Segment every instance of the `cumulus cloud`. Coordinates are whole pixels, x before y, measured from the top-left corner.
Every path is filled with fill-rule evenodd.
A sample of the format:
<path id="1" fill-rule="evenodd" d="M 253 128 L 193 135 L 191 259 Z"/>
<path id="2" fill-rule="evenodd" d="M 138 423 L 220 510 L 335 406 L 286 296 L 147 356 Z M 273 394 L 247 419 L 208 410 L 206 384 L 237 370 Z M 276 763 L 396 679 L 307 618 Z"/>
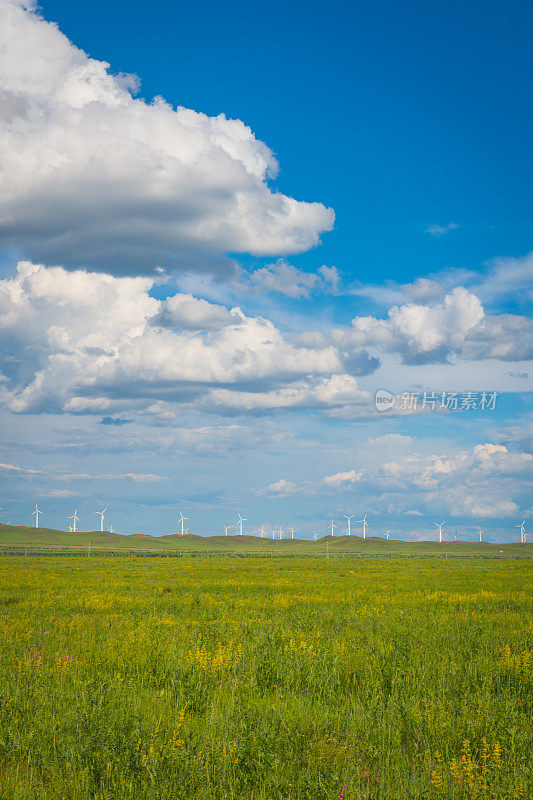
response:
<path id="1" fill-rule="evenodd" d="M 386 352 L 400 354 L 404 363 L 409 364 L 438 363 L 447 361 L 453 354 L 466 359 L 480 359 L 495 358 L 503 360 L 519 360 L 533 358 L 533 321 L 521 316 L 507 314 L 497 315 L 486 315 L 480 300 L 476 295 L 462 287 L 456 287 L 446 295 L 441 303 L 430 305 L 408 303 L 390 308 L 386 320 L 370 316 L 353 318 L 351 330 L 337 329 L 333 331 L 333 340 L 340 345 L 375 346 Z"/>
<path id="2" fill-rule="evenodd" d="M 330 475 L 324 476 L 323 481 L 324 485 L 331 488 L 337 488 L 352 485 L 357 481 L 361 479 L 364 473 L 363 471 L 349 470 L 350 471 L 340 472 Z"/>
<path id="3" fill-rule="evenodd" d="M 386 462 L 381 468 L 382 474 L 388 478 L 398 478 L 404 482 L 408 481 L 420 487 L 429 489 L 438 488 L 439 482 L 451 476 L 460 475 L 468 480 L 503 475 L 508 476 L 533 475 L 533 455 L 526 453 L 512 453 L 503 445 L 486 443 L 477 445 L 470 451 L 464 451 L 454 456 L 434 455 L 423 457 L 416 455 L 407 455 L 402 460 Z"/>
<path id="4" fill-rule="evenodd" d="M 306 272 L 293 266 L 283 258 L 276 262 L 248 273 L 241 271 L 237 282 L 238 290 L 248 292 L 276 292 L 296 299 L 307 298 L 312 294 L 336 293 L 339 285 L 340 276 L 336 268 L 323 265 L 315 272 Z"/>
<path id="5" fill-rule="evenodd" d="M 520 505 L 508 494 L 530 491 L 533 474 L 533 456 L 529 453 L 511 452 L 503 445 L 487 443 L 474 446 L 471 450 L 462 451 L 455 455 L 425 455 L 409 454 L 400 459 L 387 462 L 380 467 L 379 473 L 389 484 L 390 489 L 393 485 L 411 490 L 421 490 L 426 493 L 427 503 L 440 505 L 443 510 L 456 516 L 462 514 L 472 516 L 491 517 L 508 516 L 518 512 Z"/>
<path id="6" fill-rule="evenodd" d="M 367 405 L 371 399 L 369 393 L 358 389 L 357 381 L 353 376 L 341 374 L 327 377 L 294 381 L 289 385 L 267 391 L 257 392 L 243 390 L 237 393 L 226 389 L 215 389 L 206 397 L 205 406 L 213 410 L 220 408 L 242 413 L 254 413 L 260 410 L 264 412 L 280 410 L 327 410 L 336 407 Z"/>
<path id="7" fill-rule="evenodd" d="M 181 295 L 160 302 L 149 294 L 153 282 L 145 278 L 119 278 L 101 273 L 73 272 L 20 261 L 16 277 L 0 281 L 0 312 L 2 316 L 2 353 L 22 356 L 2 363 L 0 399 L 13 412 L 61 411 L 99 413 L 112 419 L 111 410 L 146 408 L 157 402 L 187 403 L 217 411 L 257 412 L 278 409 L 327 409 L 339 404 L 369 402 L 369 395 L 360 391 L 356 379 L 345 371 L 344 356 L 332 345 L 306 349 L 287 341 L 271 321 Z"/>
<path id="8" fill-rule="evenodd" d="M 533 252 L 522 257 L 516 258 L 503 257 L 491 260 L 482 271 L 453 268 L 443 270 L 431 277 L 419 277 L 413 283 L 402 284 L 391 280 L 379 285 L 357 283 L 343 287 L 346 294 L 365 298 L 380 306 L 401 305 L 407 301 L 413 301 L 421 303 L 433 303 L 439 301 L 447 293 L 460 286 L 464 287 L 474 294 L 489 308 L 497 307 L 511 298 L 519 305 L 529 303 L 533 298 Z"/>
<path id="9" fill-rule="evenodd" d="M 441 299 L 445 291 L 443 286 L 439 282 L 426 278 L 419 278 L 412 283 L 405 284 L 403 288 L 406 295 L 412 300 L 424 302 L 429 302 Z"/>
<path id="10" fill-rule="evenodd" d="M 289 496 L 298 493 L 300 489 L 297 484 L 283 478 L 271 484 L 264 489 L 257 491 L 257 494 L 277 496 Z"/>
<path id="11" fill-rule="evenodd" d="M 158 315 L 153 318 L 153 324 L 165 327 L 180 328 L 184 330 L 218 330 L 227 326 L 240 324 L 244 317 L 240 309 L 236 308 L 229 310 L 224 306 L 212 303 L 189 294 L 177 294 L 163 301 Z"/>
<path id="12" fill-rule="evenodd" d="M 212 117 L 181 107 L 175 109 L 159 97 L 150 102 L 134 96 L 139 84 L 135 77 L 111 74 L 109 64 L 91 58 L 68 40 L 55 26 L 41 18 L 34 1 L 4 0 L 0 6 L 0 111 L 0 242 L 18 247 L 32 259 L 49 264 L 134 272 L 177 263 L 191 251 L 246 252 L 263 255 L 301 252 L 317 244 L 321 233 L 333 228 L 334 212 L 315 202 L 300 202 L 271 189 L 267 181 L 277 174 L 277 162 L 271 150 L 240 120 Z"/>
<path id="13" fill-rule="evenodd" d="M 422 514 L 419 510 L 412 511 L 413 504 L 435 513 L 453 516 L 482 517 L 507 517 L 519 513 L 520 499 L 531 496 L 531 483 L 533 476 L 533 454 L 509 451 L 505 446 L 492 443 L 479 444 L 454 454 L 424 454 L 413 452 L 413 439 L 401 435 L 391 434 L 366 442 L 365 452 L 368 457 L 368 446 L 395 446 L 394 460 L 365 460 L 365 469 L 351 468 L 325 476 L 321 479 L 300 484 L 283 479 L 291 488 L 291 493 L 316 494 L 325 491 L 343 493 L 348 491 L 351 498 L 372 505 L 374 513 Z M 397 452 L 399 444 L 411 444 L 409 448 Z"/>

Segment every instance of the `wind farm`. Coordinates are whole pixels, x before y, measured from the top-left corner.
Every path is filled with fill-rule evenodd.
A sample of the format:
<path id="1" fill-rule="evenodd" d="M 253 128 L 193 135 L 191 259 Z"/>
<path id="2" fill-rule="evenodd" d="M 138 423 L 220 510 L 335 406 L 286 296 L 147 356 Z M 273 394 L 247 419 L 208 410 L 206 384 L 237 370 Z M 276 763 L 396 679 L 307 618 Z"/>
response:
<path id="1" fill-rule="evenodd" d="M 37 527 L 38 516 L 44 513 L 36 504 L 31 516 L 35 518 L 32 527 L 0 523 L 0 552 L 15 552 L 21 548 L 53 553 L 63 549 L 67 553 L 75 554 L 91 544 L 92 552 L 149 552 L 154 554 L 208 552 L 230 555 L 308 556 L 319 554 L 326 544 L 331 553 L 340 557 L 372 555 L 388 556 L 407 555 L 481 556 L 498 556 L 512 554 L 530 557 L 531 547 L 527 546 L 526 519 L 510 530 L 520 530 L 519 540 L 511 535 L 507 542 L 486 540 L 480 527 L 469 537 L 459 539 L 457 532 L 446 540 L 444 530 L 446 522 L 432 523 L 438 530 L 436 538 L 428 529 L 427 538 L 421 535 L 415 540 L 391 537 L 390 528 L 372 536 L 367 535 L 367 512 L 358 522 L 362 526 L 360 534 L 353 533 L 350 523 L 355 514 L 342 514 L 348 525 L 339 536 L 334 534 L 338 524 L 332 518 L 321 533 L 315 531 L 311 536 L 297 536 L 294 524 L 287 525 L 287 537 L 283 525 L 274 525 L 267 522 L 254 523 L 246 533 L 242 525 L 249 520 L 237 511 L 235 522 L 221 526 L 225 534 L 205 532 L 201 535 L 193 533 L 183 525 L 192 518 L 177 510 L 177 530 L 152 535 L 136 530 L 115 532 L 112 525 L 105 527 L 105 517 L 108 507 L 94 513 L 99 517 L 99 530 L 79 529 L 80 517 L 77 509 L 68 518 L 71 522 L 67 532 L 58 529 Z"/>
<path id="2" fill-rule="evenodd" d="M 482 557 L 498 558 L 504 555 L 529 558 L 533 557 L 533 546 L 522 541 L 495 542 L 479 541 L 475 537 L 463 540 L 440 541 L 436 539 L 409 541 L 391 538 L 386 530 L 381 536 L 343 535 L 331 535 L 331 524 L 322 535 L 316 533 L 310 538 L 300 538 L 290 530 L 290 535 L 285 538 L 282 526 L 272 528 L 271 536 L 261 535 L 261 528 L 254 533 L 230 533 L 230 526 L 223 526 L 224 534 L 200 535 L 180 531 L 153 536 L 134 530 L 130 533 L 96 530 L 70 531 L 0 524 L 0 555 L 24 551 L 54 554 L 61 552 L 67 555 L 83 554 L 91 541 L 92 553 L 124 555 L 132 553 L 159 555 L 200 554 L 210 553 L 225 556 L 294 557 L 322 556 L 327 543 L 331 555 L 345 558 L 373 556 L 386 557 Z"/>

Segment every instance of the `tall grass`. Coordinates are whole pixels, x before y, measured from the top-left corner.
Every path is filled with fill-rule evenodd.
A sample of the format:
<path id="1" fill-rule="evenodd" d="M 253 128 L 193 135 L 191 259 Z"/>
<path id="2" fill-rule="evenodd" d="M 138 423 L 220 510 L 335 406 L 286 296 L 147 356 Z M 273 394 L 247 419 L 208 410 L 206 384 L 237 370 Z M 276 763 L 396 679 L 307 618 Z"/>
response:
<path id="1" fill-rule="evenodd" d="M 0 799 L 5 800 L 158 799 L 321 800 L 440 798 L 526 798 L 531 791 L 529 724 L 532 667 L 531 570 L 527 562 L 380 560 L 217 560 L 35 559 L 0 559 Z"/>

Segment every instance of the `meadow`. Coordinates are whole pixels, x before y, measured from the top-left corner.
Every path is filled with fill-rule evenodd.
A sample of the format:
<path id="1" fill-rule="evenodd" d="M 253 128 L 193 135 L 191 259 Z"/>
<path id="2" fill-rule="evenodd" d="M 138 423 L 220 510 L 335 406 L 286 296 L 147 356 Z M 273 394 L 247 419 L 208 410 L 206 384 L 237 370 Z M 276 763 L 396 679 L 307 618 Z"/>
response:
<path id="1" fill-rule="evenodd" d="M 526 559 L 220 558 L 38 558 L 0 557 L 0 800 L 182 800 L 279 800 L 407 800 L 413 798 L 525 798 L 531 795 L 531 674 L 533 663 L 530 561 Z"/>

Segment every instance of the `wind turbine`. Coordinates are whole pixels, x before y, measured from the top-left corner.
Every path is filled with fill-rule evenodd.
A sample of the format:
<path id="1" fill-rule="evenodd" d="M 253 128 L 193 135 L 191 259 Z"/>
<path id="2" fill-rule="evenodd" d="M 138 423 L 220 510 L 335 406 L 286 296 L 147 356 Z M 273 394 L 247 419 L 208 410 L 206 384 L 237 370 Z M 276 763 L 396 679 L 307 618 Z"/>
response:
<path id="1" fill-rule="evenodd" d="M 181 511 L 179 511 L 179 516 L 180 514 L 178 521 L 178 526 L 181 522 L 181 534 L 183 537 L 184 533 L 184 527 L 183 523 L 185 519 L 186 520 L 189 518 L 184 517 Z"/>
<path id="2" fill-rule="evenodd" d="M 386 538 L 388 541 L 390 537 L 389 536 L 390 531 L 388 529 L 386 532 Z"/>
<path id="3" fill-rule="evenodd" d="M 76 522 L 79 522 L 79 518 L 77 515 L 77 509 L 76 509 L 73 515 L 68 518 L 73 520 L 73 522 L 71 528 L 71 532 L 76 532 Z"/>
<path id="4" fill-rule="evenodd" d="M 332 520 L 329 526 L 331 530 L 331 534 L 329 534 L 333 537 L 334 536 L 333 529 L 337 527 L 333 522 L 333 520 Z"/>
<path id="5" fill-rule="evenodd" d="M 515 526 L 515 527 L 520 529 L 521 537 L 521 543 L 525 543 L 526 541 L 525 524 L 525 520 L 520 524 L 522 525 Z"/>
<path id="6" fill-rule="evenodd" d="M 433 523 L 435 526 L 439 528 L 439 542 L 442 542 L 442 528 L 444 527 L 446 523 L 444 522 L 440 523 Z"/>
<path id="7" fill-rule="evenodd" d="M 228 536 L 228 529 L 232 526 L 230 525 L 224 525 L 223 527 L 225 531 L 225 536 Z"/>
<path id="8" fill-rule="evenodd" d="M 365 514 L 362 520 L 359 520 L 358 523 L 361 523 L 363 526 L 363 539 L 366 539 L 366 530 L 367 524 L 366 520 L 367 514 Z"/>
<path id="9" fill-rule="evenodd" d="M 315 532 L 314 535 L 314 541 L 318 540 L 317 539 L 318 534 Z"/>
<path id="10" fill-rule="evenodd" d="M 186 536 L 189 532 L 189 528 L 185 529 L 185 534 Z"/>
<path id="11" fill-rule="evenodd" d="M 294 526 L 292 526 L 290 530 L 291 530 L 291 540 L 295 539 L 294 538 Z"/>
<path id="12" fill-rule="evenodd" d="M 110 525 L 109 530 L 110 533 L 114 533 L 114 530 L 112 525 Z"/>
<path id="13" fill-rule="evenodd" d="M 239 535 L 243 536 L 243 532 L 242 525 L 243 521 L 247 521 L 247 518 L 242 518 L 239 512 L 238 515 L 239 518 L 236 524 L 237 525 L 239 526 L 240 530 Z"/>
<path id="14" fill-rule="evenodd" d="M 34 513 L 33 511 L 32 514 L 32 516 L 36 516 L 35 527 L 38 528 L 39 526 L 38 522 L 39 520 L 39 514 L 41 514 L 44 512 L 39 511 L 38 508 L 37 504 L 36 504 Z"/>
<path id="15" fill-rule="evenodd" d="M 483 533 L 480 528 L 479 531 L 479 541 L 481 544 L 482 540 L 482 533 Z"/>
<path id="16" fill-rule="evenodd" d="M 350 516 L 344 514 L 347 520 L 347 535 L 350 536 L 351 534 L 351 518 L 353 518 L 354 514 L 353 514 Z"/>
<path id="17" fill-rule="evenodd" d="M 264 523 L 261 527 L 261 531 L 260 538 L 264 538 Z"/>
<path id="18" fill-rule="evenodd" d="M 104 530 L 104 516 L 106 509 L 107 511 L 107 506 L 103 511 L 99 512 L 93 512 L 96 514 L 100 516 L 100 519 L 101 527 L 100 529 L 102 533 Z"/>
<path id="19" fill-rule="evenodd" d="M 281 526 L 280 525 L 278 533 L 279 535 L 279 539 L 282 540 L 283 538 L 283 534 L 284 532 Z"/>

